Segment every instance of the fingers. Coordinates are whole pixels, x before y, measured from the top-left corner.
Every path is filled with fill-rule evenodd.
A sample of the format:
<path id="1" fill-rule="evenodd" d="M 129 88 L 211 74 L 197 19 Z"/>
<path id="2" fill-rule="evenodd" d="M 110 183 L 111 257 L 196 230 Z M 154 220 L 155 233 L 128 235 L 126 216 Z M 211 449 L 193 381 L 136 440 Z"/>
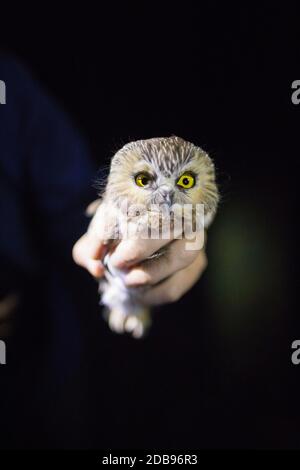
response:
<path id="1" fill-rule="evenodd" d="M 140 239 L 136 240 L 132 239 L 124 239 L 117 247 L 114 252 L 111 256 L 111 262 L 113 266 L 119 269 L 126 268 L 139 263 L 155 253 L 161 248 L 169 243 L 170 243 L 170 239 Z"/>
<path id="2" fill-rule="evenodd" d="M 95 214 L 101 203 L 101 199 L 97 199 L 90 203 L 86 210 L 86 215 L 91 216 L 93 216 Z"/>
<path id="3" fill-rule="evenodd" d="M 87 269 L 90 273 L 92 275 L 97 278 L 103 276 L 104 272 L 104 268 L 101 260 L 103 256 L 106 246 L 104 242 L 110 235 L 113 228 L 113 222 L 112 211 L 109 211 L 105 204 L 101 204 L 98 200 L 91 204 L 88 209 L 96 210 L 95 214 L 89 226 L 87 233 L 82 236 L 76 243 L 73 248 L 73 252 L 72 252 L 74 261 L 79 265 Z"/>
<path id="4" fill-rule="evenodd" d="M 158 239 L 126 238 L 122 240 L 111 255 L 110 261 L 113 267 L 127 270 L 125 282 L 128 287 L 135 287 L 149 285 L 156 286 L 154 285 L 171 276 L 176 280 L 174 273 L 179 272 L 187 272 L 192 274 L 192 271 L 186 271 L 189 265 L 194 266 L 195 261 L 205 258 L 205 254 L 199 255 L 200 246 L 185 239 L 181 239 L 173 240 L 174 234 L 167 239 L 160 238 Z M 116 213 L 104 204 L 100 204 L 97 209 L 86 234 L 81 237 L 74 246 L 73 251 L 73 257 L 75 262 L 89 271 L 91 275 L 98 278 L 104 275 L 104 267 L 101 261 L 106 249 L 106 241 L 114 237 L 115 223 Z M 150 260 L 146 260 L 166 245 L 168 245 L 166 254 L 156 259 Z M 161 285 L 156 287 L 161 290 Z M 183 284 L 183 287 L 186 283 L 186 278 Z M 173 293 L 171 292 L 171 298 L 173 298 Z"/>
<path id="5" fill-rule="evenodd" d="M 184 243 L 186 248 L 184 256 L 188 259 L 193 260 L 195 257 L 195 253 L 199 252 L 203 247 L 205 234 L 201 234 L 197 233 L 196 237 L 190 240 L 186 238 L 181 239 L 171 230 L 167 238 L 152 239 L 150 238 L 145 239 L 141 238 L 126 238 L 121 241 L 111 256 L 111 262 L 114 267 L 118 269 L 127 269 L 135 265 L 137 265 L 151 256 L 159 250 L 172 242 L 177 237 L 179 244 L 175 245 L 180 249 Z M 180 267 L 185 267 L 188 263 L 184 265 Z M 160 276 L 160 280 L 164 277 Z M 189 256 L 188 252 L 192 254 Z M 170 272 L 172 273 L 172 268 Z"/>
<path id="6" fill-rule="evenodd" d="M 100 260 L 102 256 L 103 251 L 105 247 L 101 240 L 91 232 L 87 232 L 77 241 L 73 248 L 73 252 L 72 253 L 74 261 L 79 265 L 85 268 L 95 277 L 101 277 L 104 273 L 104 268 Z"/>
<path id="7" fill-rule="evenodd" d="M 184 269 L 177 272 L 172 276 L 160 284 L 146 291 L 143 296 L 143 302 L 147 305 L 159 305 L 174 302 L 178 300 L 197 282 L 207 265 L 207 259 L 204 251 L 200 251 L 194 262 Z"/>
<path id="8" fill-rule="evenodd" d="M 170 276 L 175 272 L 183 269 L 190 265 L 196 259 L 199 254 L 199 251 L 193 250 L 186 250 L 186 239 L 180 239 L 174 241 L 169 245 L 167 253 L 159 258 L 143 262 L 140 266 L 133 267 L 124 278 L 125 284 L 129 287 L 135 287 L 148 284 L 153 285 Z"/>

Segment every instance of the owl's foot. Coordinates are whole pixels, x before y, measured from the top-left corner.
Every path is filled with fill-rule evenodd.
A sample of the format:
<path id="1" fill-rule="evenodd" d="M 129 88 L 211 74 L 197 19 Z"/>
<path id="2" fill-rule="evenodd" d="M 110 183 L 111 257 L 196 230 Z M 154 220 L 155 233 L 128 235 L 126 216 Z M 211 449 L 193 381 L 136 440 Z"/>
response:
<path id="1" fill-rule="evenodd" d="M 124 333 L 124 322 L 126 318 L 126 317 L 123 312 L 117 309 L 114 309 L 109 312 L 108 317 L 108 323 L 110 328 L 113 332 L 121 334 Z"/>
<path id="2" fill-rule="evenodd" d="M 132 337 L 138 339 L 143 337 L 147 331 L 151 323 L 150 315 L 147 309 L 143 310 L 139 315 L 126 315 L 121 311 L 117 309 L 113 309 L 109 312 L 108 319 L 108 323 L 111 330 L 118 334 L 127 333 L 131 334 Z"/>
<path id="3" fill-rule="evenodd" d="M 142 320 L 135 316 L 128 316 L 125 323 L 125 328 L 126 332 L 130 333 L 134 338 L 138 339 L 143 337 L 145 333 L 146 329 L 144 324 L 143 324 Z"/>

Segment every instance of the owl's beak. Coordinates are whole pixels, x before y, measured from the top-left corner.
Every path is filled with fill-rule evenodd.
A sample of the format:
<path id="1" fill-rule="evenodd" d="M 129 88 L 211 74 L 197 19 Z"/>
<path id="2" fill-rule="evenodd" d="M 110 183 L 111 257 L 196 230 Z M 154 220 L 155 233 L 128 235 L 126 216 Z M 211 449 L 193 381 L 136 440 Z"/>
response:
<path id="1" fill-rule="evenodd" d="M 173 194 L 168 193 L 165 197 L 164 195 L 164 199 L 165 203 L 169 205 L 170 206 L 172 205 L 173 201 Z"/>
<path id="2" fill-rule="evenodd" d="M 160 193 L 164 204 L 167 204 L 168 206 L 172 206 L 174 197 L 174 190 L 171 188 L 162 186 L 160 189 Z"/>

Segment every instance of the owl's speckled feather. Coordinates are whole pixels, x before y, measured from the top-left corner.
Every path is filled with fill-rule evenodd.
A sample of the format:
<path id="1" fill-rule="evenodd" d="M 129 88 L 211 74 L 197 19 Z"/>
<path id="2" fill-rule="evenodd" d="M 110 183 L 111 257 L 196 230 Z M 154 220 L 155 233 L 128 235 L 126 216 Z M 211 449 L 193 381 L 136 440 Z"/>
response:
<path id="1" fill-rule="evenodd" d="M 187 203 L 203 203 L 206 212 L 213 215 L 216 211 L 219 198 L 215 177 L 214 165 L 207 153 L 195 145 L 176 136 L 165 138 L 155 138 L 144 140 L 140 140 L 127 144 L 116 153 L 112 159 L 110 173 L 104 197 L 112 200 L 116 204 L 120 203 L 125 196 L 133 203 L 141 204 L 162 203 L 159 197 L 159 187 L 153 188 L 152 193 L 142 191 L 134 184 L 133 175 L 141 171 L 146 171 L 153 175 L 162 184 L 168 184 L 174 188 L 174 203 L 182 204 Z M 175 185 L 175 180 L 185 171 L 191 171 L 196 174 L 197 179 L 195 187 L 188 191 L 184 192 L 178 190 Z"/>

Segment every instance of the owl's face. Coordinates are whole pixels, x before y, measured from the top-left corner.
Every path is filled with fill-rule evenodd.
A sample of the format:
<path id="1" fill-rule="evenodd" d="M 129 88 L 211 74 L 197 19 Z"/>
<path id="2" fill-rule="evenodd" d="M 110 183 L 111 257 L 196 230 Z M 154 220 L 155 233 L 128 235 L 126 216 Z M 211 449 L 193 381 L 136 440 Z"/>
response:
<path id="1" fill-rule="evenodd" d="M 117 203 L 126 198 L 133 204 L 143 205 L 150 209 L 151 204 L 166 204 L 170 206 L 174 204 L 204 204 L 205 213 L 215 213 L 218 200 L 218 191 L 216 186 L 214 165 L 208 155 L 200 148 L 178 137 L 171 137 L 167 138 L 157 138 L 129 143 L 116 153 L 112 160 L 106 193 Z"/>

